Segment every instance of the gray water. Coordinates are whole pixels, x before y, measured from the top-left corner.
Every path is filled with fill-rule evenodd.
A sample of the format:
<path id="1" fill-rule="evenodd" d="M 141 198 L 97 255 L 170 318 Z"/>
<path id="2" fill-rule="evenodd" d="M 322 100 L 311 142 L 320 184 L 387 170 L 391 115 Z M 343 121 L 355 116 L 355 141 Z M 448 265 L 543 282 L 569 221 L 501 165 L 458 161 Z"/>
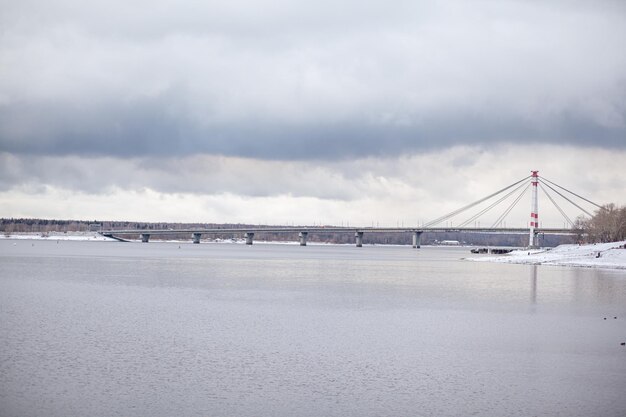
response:
<path id="1" fill-rule="evenodd" d="M 0 240 L 0 416 L 579 416 L 626 416 L 626 348 L 619 344 L 626 340 L 626 272 L 618 271 L 480 263 L 460 260 L 470 254 L 463 248 L 437 248 L 325 246 L 150 243 L 24 241 Z"/>

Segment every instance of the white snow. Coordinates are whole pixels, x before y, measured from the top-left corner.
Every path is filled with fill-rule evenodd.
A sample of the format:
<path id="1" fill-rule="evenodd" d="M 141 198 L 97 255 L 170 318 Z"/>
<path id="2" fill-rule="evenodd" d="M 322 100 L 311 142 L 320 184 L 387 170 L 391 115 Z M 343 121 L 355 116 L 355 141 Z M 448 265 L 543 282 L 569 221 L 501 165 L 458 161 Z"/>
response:
<path id="1" fill-rule="evenodd" d="M 483 262 L 547 265 L 590 267 L 614 269 L 626 269 L 626 241 L 580 245 L 575 244 L 561 245 L 555 248 L 539 250 L 517 250 L 502 256 L 486 256 L 467 258 L 467 260 Z"/>
<path id="2" fill-rule="evenodd" d="M 16 233 L 6 234 L 4 233 L 0 234 L 0 239 L 39 240 L 61 240 L 65 241 L 69 240 L 76 241 L 116 241 L 113 239 L 105 237 L 95 232 L 58 232 L 36 233 Z"/>

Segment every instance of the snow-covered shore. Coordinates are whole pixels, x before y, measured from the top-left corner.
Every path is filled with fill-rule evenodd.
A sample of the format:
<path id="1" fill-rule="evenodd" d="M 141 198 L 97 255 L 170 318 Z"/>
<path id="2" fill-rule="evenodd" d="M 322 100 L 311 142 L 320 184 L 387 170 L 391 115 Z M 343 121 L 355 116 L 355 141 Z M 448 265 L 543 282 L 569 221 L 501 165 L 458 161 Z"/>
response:
<path id="1" fill-rule="evenodd" d="M 116 241 L 118 240 L 103 236 L 96 232 L 82 232 L 72 231 L 67 232 L 29 233 L 25 232 L 6 234 L 0 232 L 0 239 L 27 240 L 77 241 Z M 212 239 L 202 239 L 202 243 L 216 243 L 239 244 L 245 244 L 247 239 L 243 238 L 222 239 L 218 238 Z M 292 245 L 300 245 L 299 241 L 275 241 L 255 240 L 255 244 Z M 155 239 L 150 241 L 157 242 L 182 243 L 192 243 L 191 238 L 185 240 L 171 239 L 163 240 Z M 328 245 L 332 243 L 320 242 L 308 242 L 307 244 L 312 246 L 319 245 Z M 128 241 L 141 242 L 137 239 L 131 239 Z"/>
<path id="2" fill-rule="evenodd" d="M 34 240 L 47 240 L 80 241 L 115 241 L 113 239 L 103 236 L 96 232 L 79 232 L 74 231 L 70 232 L 59 232 L 37 233 L 16 233 L 6 234 L 4 233 L 0 234 L 0 239 Z"/>
<path id="3" fill-rule="evenodd" d="M 580 245 L 561 245 L 555 248 L 540 250 L 517 250 L 502 256 L 485 256 L 466 258 L 467 260 L 481 262 L 513 263 L 519 264 L 551 265 L 619 269 L 626 270 L 626 241 L 616 242 Z"/>

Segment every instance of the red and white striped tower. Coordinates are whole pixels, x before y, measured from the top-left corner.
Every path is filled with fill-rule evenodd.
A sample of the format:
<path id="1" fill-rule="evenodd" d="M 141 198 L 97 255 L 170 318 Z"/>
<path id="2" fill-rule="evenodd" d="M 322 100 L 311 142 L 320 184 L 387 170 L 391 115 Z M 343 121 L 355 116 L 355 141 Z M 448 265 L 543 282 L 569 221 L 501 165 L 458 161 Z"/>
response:
<path id="1" fill-rule="evenodd" d="M 529 238 L 529 247 L 533 247 L 536 246 L 535 237 L 535 228 L 539 228 L 538 215 L 538 195 L 537 191 L 538 181 L 538 171 L 532 171 L 531 180 L 532 190 L 531 213 L 530 225 Z"/>

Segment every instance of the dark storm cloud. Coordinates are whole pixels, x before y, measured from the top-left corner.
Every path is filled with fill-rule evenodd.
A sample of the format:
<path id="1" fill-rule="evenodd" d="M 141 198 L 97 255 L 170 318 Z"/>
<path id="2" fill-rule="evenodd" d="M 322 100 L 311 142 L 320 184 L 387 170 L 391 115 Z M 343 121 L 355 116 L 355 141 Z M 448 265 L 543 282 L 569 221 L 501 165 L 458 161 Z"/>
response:
<path id="1" fill-rule="evenodd" d="M 589 146 L 624 147 L 626 134 L 625 128 L 601 126 L 579 114 L 567 114 L 553 118 L 540 126 L 510 117 L 494 115 L 490 119 L 464 114 L 440 114 L 411 126 L 383 125 L 361 120 L 350 120 L 331 123 L 318 123 L 282 124 L 256 120 L 240 120 L 236 123 L 223 123 L 210 126 L 197 126 L 193 122 L 174 118 L 158 105 L 149 104 L 115 109 L 58 109 L 53 107 L 37 109 L 32 117 L 25 117 L 33 127 L 27 130 L 18 124 L 28 110 L 20 108 L 0 114 L 1 148 L 9 153 L 43 155 L 75 155 L 133 157 L 145 155 L 160 156 L 183 156 L 196 153 L 216 154 L 266 159 L 297 159 L 320 158 L 339 159 L 370 156 L 388 156 L 460 144 L 483 144 L 492 142 L 533 143 L 556 141 Z"/>
<path id="2" fill-rule="evenodd" d="M 600 2 L 592 9 L 584 2 L 484 1 L 470 4 L 451 0 L 428 7 L 427 2 L 305 3 L 280 1 L 189 4 L 150 2 L 16 2 L 6 5 L 0 37 L 0 151 L 17 154 L 113 156 L 118 157 L 189 155 L 198 153 L 282 160 L 320 158 L 343 159 L 372 156 L 394 156 L 458 144 L 543 143 L 626 148 L 626 53 L 622 43 L 626 35 L 626 13 L 620 2 Z"/>

